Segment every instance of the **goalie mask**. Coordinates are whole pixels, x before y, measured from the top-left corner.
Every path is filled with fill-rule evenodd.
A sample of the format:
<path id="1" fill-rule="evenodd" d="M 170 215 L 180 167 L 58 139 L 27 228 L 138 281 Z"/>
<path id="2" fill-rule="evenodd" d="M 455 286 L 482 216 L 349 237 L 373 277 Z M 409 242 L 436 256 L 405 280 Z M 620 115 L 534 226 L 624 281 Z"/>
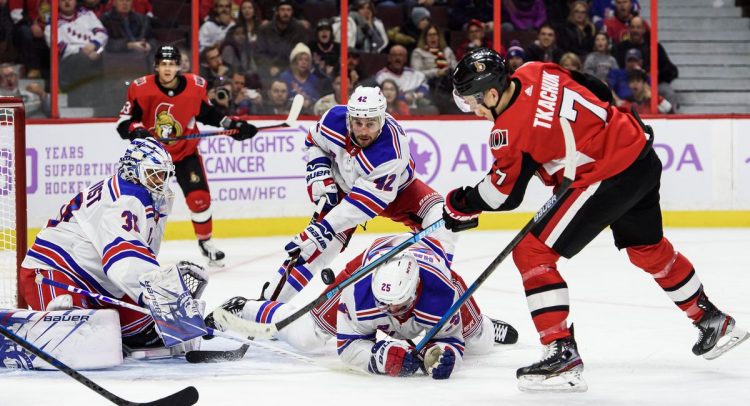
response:
<path id="1" fill-rule="evenodd" d="M 376 269 L 372 277 L 372 289 L 378 309 L 393 316 L 403 316 L 412 310 L 415 304 L 419 282 L 419 265 L 415 257 L 409 253 L 403 253 L 392 258 Z"/>
<path id="2" fill-rule="evenodd" d="M 347 111 L 346 120 L 347 128 L 352 135 L 352 139 L 356 142 L 356 138 L 353 136 L 354 132 L 352 124 L 352 118 L 359 118 L 367 119 L 372 118 L 376 119 L 377 136 L 385 125 L 387 103 L 384 96 L 379 88 L 375 87 L 368 87 L 358 86 L 349 99 L 347 106 Z"/>
<path id="3" fill-rule="evenodd" d="M 128 147 L 123 157 L 119 159 L 118 173 L 120 177 L 132 183 L 140 184 L 150 191 L 154 199 L 172 196 L 169 183 L 174 174 L 175 168 L 170 155 L 159 142 L 152 138 L 134 139 Z"/>

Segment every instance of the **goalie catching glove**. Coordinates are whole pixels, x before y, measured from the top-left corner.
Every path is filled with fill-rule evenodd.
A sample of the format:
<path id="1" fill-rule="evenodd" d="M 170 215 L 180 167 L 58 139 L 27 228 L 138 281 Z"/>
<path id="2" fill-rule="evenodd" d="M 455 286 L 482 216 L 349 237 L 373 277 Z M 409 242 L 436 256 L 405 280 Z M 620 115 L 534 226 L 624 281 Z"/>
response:
<path id="1" fill-rule="evenodd" d="M 468 207 L 466 196 L 473 188 L 466 186 L 450 191 L 446 197 L 443 213 L 443 218 L 445 222 L 445 227 L 454 232 L 464 231 L 478 226 L 478 218 L 481 213 L 481 210 L 474 210 Z"/>
<path id="2" fill-rule="evenodd" d="M 228 116 L 221 120 L 221 124 L 225 129 L 232 130 L 237 130 L 238 132 L 230 135 L 234 140 L 238 141 L 242 141 L 253 138 L 258 132 L 257 127 L 251 124 L 246 121 L 242 120 L 235 116 Z"/>
<path id="3" fill-rule="evenodd" d="M 330 211 L 335 206 L 339 203 L 339 193 L 338 188 L 332 175 L 330 158 L 323 157 L 312 160 L 308 163 L 306 169 L 307 173 L 306 177 L 308 194 L 312 202 L 317 206 L 321 198 L 326 198 L 326 202 L 323 207 L 324 212 Z"/>
<path id="4" fill-rule="evenodd" d="M 368 369 L 371 373 L 380 374 L 385 374 L 394 377 L 404 377 L 413 375 L 420 367 L 421 362 L 412 352 L 414 348 L 397 341 L 392 341 L 380 340 L 372 347 L 372 355 Z"/>
<path id="5" fill-rule="evenodd" d="M 293 240 L 286 244 L 285 249 L 288 253 L 290 257 L 295 256 L 299 251 L 299 256 L 297 260 L 297 264 L 309 263 L 313 261 L 327 249 L 335 236 L 334 232 L 330 225 L 324 220 L 321 222 L 312 222 L 303 232 L 296 236 Z"/>

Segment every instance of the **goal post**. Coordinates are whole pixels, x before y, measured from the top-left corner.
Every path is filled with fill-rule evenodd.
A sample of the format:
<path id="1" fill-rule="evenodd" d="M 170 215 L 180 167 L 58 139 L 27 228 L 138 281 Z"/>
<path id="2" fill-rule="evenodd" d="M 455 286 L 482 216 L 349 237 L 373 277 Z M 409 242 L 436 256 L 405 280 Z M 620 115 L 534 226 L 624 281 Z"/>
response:
<path id="1" fill-rule="evenodd" d="M 26 190 L 25 112 L 23 103 L 20 98 L 8 97 L 0 97 L 0 308 L 26 308 L 19 293 L 18 280 L 19 270 L 27 249 L 27 215 Z"/>

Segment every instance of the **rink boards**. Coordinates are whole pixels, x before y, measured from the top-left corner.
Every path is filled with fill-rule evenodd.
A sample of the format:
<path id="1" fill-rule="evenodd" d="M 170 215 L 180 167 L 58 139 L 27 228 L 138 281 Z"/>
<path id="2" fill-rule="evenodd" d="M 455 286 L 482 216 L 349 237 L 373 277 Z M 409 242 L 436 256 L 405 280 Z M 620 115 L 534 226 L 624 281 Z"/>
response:
<path id="1" fill-rule="evenodd" d="M 307 222 L 313 209 L 307 198 L 304 176 L 305 161 L 304 136 L 314 121 L 300 121 L 297 127 L 266 131 L 251 140 L 239 143 L 228 137 L 203 138 L 200 145 L 211 190 L 215 235 L 219 237 L 257 236 L 294 233 Z M 661 192 L 666 224 L 670 226 L 711 227 L 750 227 L 750 119 L 670 119 L 645 120 L 654 127 L 656 136 L 654 146 L 664 165 Z M 115 132 L 115 122 L 93 123 L 27 125 L 27 180 L 29 225 L 32 235 L 77 192 L 113 172 L 126 144 Z M 491 167 L 492 159 L 487 143 L 491 123 L 477 120 L 401 120 L 401 125 L 409 138 L 408 147 L 414 159 L 416 175 L 443 194 L 457 186 L 477 183 Z M 521 207 L 513 213 L 485 215 L 480 222 L 483 229 L 519 228 L 552 192 L 533 178 Z M 181 199 L 177 199 L 167 230 L 167 238 L 193 238 L 187 207 Z M 372 221 L 367 229 L 378 232 L 401 230 L 401 226 L 385 221 Z M 180 194 L 176 181 L 173 188 Z M 515 134 L 508 134 L 510 143 Z"/>

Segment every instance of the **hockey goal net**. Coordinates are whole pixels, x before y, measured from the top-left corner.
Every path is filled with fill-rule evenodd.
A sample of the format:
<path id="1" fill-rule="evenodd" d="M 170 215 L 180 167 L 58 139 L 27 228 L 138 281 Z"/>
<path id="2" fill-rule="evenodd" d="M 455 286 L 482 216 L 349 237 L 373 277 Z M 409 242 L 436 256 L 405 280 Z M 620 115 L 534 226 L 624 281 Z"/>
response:
<path id="1" fill-rule="evenodd" d="M 0 97 L 0 308 L 12 308 L 24 306 L 18 293 L 18 270 L 24 257 L 27 246 L 26 234 L 27 232 L 26 221 L 25 117 L 23 102 L 17 98 Z"/>

